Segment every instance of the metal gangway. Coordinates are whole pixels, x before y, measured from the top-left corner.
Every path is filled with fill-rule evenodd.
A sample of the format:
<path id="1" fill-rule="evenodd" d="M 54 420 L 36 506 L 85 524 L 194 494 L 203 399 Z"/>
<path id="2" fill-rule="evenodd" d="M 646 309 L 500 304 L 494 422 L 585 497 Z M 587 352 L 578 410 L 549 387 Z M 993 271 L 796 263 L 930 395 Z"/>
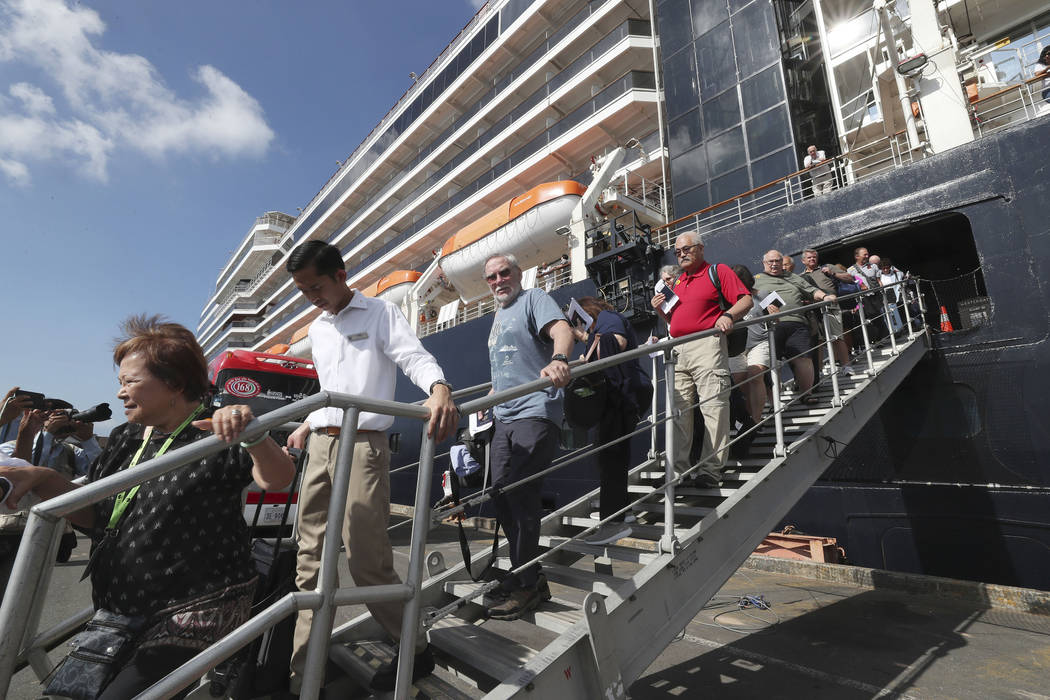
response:
<path id="1" fill-rule="evenodd" d="M 829 444 L 848 444 L 929 350 L 930 340 L 918 279 L 893 284 L 921 306 L 913 318 L 909 304 L 901 304 L 902 328 L 875 342 L 872 328 L 893 329 L 888 287 L 813 305 L 829 337 L 827 310 L 832 305 L 856 301 L 859 322 L 851 331 L 858 339 L 850 375 L 832 369 L 804 396 L 784 381 L 786 364 L 802 355 L 773 362 L 770 373 L 772 400 L 751 436 L 747 454 L 729 460 L 719 488 L 692 488 L 675 472 L 667 455 L 675 454 L 673 382 L 676 346 L 718 331 L 670 339 L 572 369 L 575 377 L 657 352 L 662 358 L 662 369 L 654 359 L 652 412 L 631 435 L 650 437 L 647 459 L 630 469 L 630 510 L 636 517 L 631 537 L 609 545 L 589 545 L 583 539 L 604 523 L 592 514 L 597 489 L 548 515 L 542 521 L 540 562 L 555 597 L 514 622 L 485 619 L 483 603 L 499 582 L 473 583 L 463 563 L 449 567 L 439 552 L 424 552 L 431 523 L 491 498 L 491 489 L 483 489 L 451 510 L 432 512 L 428 502 L 435 464 L 435 443 L 422 432 L 408 573 L 401 585 L 341 588 L 336 585 L 340 524 L 346 503 L 351 439 L 341 441 L 329 510 L 331 526 L 327 531 L 317 591 L 290 592 L 142 694 L 141 698 L 170 698 L 299 609 L 315 610 L 301 698 L 317 698 L 329 660 L 365 689 L 379 662 L 389 659 L 395 651 L 367 613 L 333 630 L 336 607 L 385 599 L 406 603 L 395 697 L 504 698 L 515 696 L 571 698 L 625 698 L 629 687 L 705 605 L 835 458 Z M 6 692 L 15 669 L 27 663 L 41 679 L 53 668 L 46 652 L 89 619 L 91 609 L 45 630 L 38 628 L 66 514 L 225 448 L 216 436 L 208 438 L 33 507 L 0 612 L 0 687 Z M 342 429 L 352 439 L 361 410 L 423 420 L 426 411 L 419 405 L 323 392 L 255 419 L 244 434 L 247 440 L 326 405 L 346 408 Z M 413 650 L 420 631 L 426 634 L 439 662 L 436 674 L 410 684 Z M 459 403 L 462 416 L 546 387 L 549 380 L 536 380 L 510 390 Z M 541 474 L 552 473 L 605 447 L 598 444 L 563 455 Z M 882 296 L 883 312 L 876 318 L 866 318 L 861 297 Z M 736 325 L 777 324 L 783 312 Z M 496 552 L 498 567 L 510 569 L 504 540 Z M 491 554 L 487 548 L 472 557 L 472 570 L 482 567 Z M 834 358 L 830 342 L 825 343 L 827 358 Z"/>

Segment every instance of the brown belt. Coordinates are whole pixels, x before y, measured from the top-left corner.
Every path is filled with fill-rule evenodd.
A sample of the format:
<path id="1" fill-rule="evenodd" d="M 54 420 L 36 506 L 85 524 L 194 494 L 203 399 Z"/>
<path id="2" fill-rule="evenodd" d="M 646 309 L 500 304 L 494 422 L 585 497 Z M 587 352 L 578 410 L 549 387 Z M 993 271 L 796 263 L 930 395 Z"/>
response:
<path id="1" fill-rule="evenodd" d="M 313 432 L 324 434 L 333 437 L 339 437 L 342 428 L 335 426 L 328 426 L 326 427 L 316 428 Z M 359 429 L 358 428 L 357 435 L 383 432 L 383 431 Z"/>

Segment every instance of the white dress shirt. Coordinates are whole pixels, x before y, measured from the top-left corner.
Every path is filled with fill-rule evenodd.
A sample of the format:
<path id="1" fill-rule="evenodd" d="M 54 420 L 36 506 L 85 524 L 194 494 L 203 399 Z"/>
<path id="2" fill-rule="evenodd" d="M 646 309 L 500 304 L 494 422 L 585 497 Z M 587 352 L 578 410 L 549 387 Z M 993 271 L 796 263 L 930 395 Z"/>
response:
<path id="1" fill-rule="evenodd" d="M 321 389 L 385 400 L 394 400 L 397 367 L 401 368 L 408 378 L 427 394 L 435 381 L 444 379 L 444 373 L 433 356 L 425 350 L 401 311 L 390 302 L 366 296 L 355 290 L 348 305 L 335 314 L 324 311 L 312 324 L 309 331 L 313 357 Z M 313 412 L 306 418 L 312 429 L 342 425 L 343 409 L 328 407 Z M 359 422 L 359 430 L 386 430 L 395 422 L 392 416 L 361 412 Z"/>

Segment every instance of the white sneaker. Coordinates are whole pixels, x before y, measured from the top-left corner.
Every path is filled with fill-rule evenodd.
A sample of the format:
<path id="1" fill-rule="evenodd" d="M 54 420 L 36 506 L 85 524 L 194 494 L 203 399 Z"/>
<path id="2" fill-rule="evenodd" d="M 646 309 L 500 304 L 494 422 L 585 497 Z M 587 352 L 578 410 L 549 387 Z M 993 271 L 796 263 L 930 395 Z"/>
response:
<path id="1" fill-rule="evenodd" d="M 603 525 L 596 531 L 584 539 L 584 543 L 598 546 L 610 544 L 624 538 L 629 537 L 632 533 L 632 528 L 625 523 L 612 521 Z"/>
<path id="2" fill-rule="evenodd" d="M 841 367 L 840 374 L 844 376 L 854 376 L 855 372 L 852 367 L 846 366 Z"/>

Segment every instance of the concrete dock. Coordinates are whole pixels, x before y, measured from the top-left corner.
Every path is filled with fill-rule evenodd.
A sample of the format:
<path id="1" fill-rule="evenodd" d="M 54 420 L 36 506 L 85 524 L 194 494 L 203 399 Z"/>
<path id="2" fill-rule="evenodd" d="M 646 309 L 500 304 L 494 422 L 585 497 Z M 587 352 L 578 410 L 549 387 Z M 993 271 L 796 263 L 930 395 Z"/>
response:
<path id="1" fill-rule="evenodd" d="M 1050 616 L 1044 603 L 1050 594 L 1011 588 L 1013 595 L 987 595 L 975 584 L 859 570 L 846 566 L 801 564 L 753 559 L 727 582 L 716 598 L 689 623 L 680 639 L 672 644 L 629 690 L 631 698 L 650 700 L 669 698 L 753 698 L 814 699 L 889 698 L 1050 700 Z M 49 625 L 90 604 L 88 585 L 78 582 L 87 558 L 87 543 L 83 538 L 70 563 L 57 567 L 42 624 Z M 428 550 L 441 550 L 450 566 L 460 560 L 456 530 L 442 526 L 433 532 Z M 17 675 L 7 698 L 25 700 L 40 698 L 43 690 L 28 668 Z M 402 573 L 407 565 L 408 527 L 395 529 L 395 565 Z M 769 610 L 739 604 L 744 595 L 769 602 Z M 552 585 L 554 598 L 571 598 L 574 591 Z M 472 536 L 474 551 L 487 545 L 485 532 Z M 341 611 L 337 623 L 357 616 L 359 608 Z M 67 649 L 61 646 L 50 655 L 57 661 Z M 341 580 L 349 581 L 343 560 Z"/>

